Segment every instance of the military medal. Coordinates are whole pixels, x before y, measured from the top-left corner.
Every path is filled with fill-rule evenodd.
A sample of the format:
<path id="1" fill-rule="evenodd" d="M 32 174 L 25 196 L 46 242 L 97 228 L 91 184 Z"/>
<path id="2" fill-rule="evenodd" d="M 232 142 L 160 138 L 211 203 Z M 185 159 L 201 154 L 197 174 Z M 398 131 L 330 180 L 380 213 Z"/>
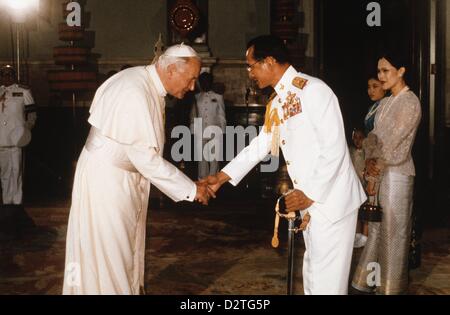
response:
<path id="1" fill-rule="evenodd" d="M 298 114 L 302 113 L 302 106 L 300 100 L 295 93 L 288 92 L 288 96 L 286 97 L 286 101 L 282 107 L 283 111 L 283 116 L 284 120 L 287 120 L 292 117 Z"/>

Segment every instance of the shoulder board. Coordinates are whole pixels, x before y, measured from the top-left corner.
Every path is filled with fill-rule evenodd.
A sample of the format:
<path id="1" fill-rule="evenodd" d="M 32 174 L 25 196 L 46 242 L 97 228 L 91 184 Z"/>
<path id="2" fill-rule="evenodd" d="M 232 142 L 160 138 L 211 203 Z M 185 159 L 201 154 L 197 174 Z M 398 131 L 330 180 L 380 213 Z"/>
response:
<path id="1" fill-rule="evenodd" d="M 303 90 L 306 85 L 308 81 L 308 80 L 305 79 L 300 77 L 295 77 L 292 82 L 293 83 L 291 84 L 299 89 Z"/>

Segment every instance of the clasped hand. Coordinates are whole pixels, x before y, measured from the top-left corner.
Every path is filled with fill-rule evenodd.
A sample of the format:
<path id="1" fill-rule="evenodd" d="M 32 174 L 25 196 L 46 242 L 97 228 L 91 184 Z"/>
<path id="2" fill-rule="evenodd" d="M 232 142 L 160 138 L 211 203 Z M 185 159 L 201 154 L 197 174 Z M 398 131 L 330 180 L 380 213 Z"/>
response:
<path id="1" fill-rule="evenodd" d="M 231 179 L 225 173 L 221 172 L 220 173 L 206 177 L 196 182 L 197 188 L 197 194 L 195 200 L 203 204 L 204 205 L 208 205 L 210 198 L 216 198 L 216 193 L 224 183 Z"/>

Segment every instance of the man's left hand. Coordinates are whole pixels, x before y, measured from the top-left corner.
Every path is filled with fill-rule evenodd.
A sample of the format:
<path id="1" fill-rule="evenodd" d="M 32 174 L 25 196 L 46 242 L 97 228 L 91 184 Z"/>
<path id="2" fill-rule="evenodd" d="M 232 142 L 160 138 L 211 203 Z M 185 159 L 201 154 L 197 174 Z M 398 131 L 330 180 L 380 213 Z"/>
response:
<path id="1" fill-rule="evenodd" d="M 300 210 L 304 210 L 310 207 L 314 202 L 314 201 L 308 198 L 304 193 L 305 192 L 295 189 L 294 191 L 285 196 L 286 210 L 289 212 L 294 212 Z"/>
<path id="2" fill-rule="evenodd" d="M 306 215 L 305 213 L 302 219 L 302 222 L 299 228 L 301 232 L 302 231 L 305 231 L 310 221 L 311 217 L 309 213 L 307 211 Z"/>

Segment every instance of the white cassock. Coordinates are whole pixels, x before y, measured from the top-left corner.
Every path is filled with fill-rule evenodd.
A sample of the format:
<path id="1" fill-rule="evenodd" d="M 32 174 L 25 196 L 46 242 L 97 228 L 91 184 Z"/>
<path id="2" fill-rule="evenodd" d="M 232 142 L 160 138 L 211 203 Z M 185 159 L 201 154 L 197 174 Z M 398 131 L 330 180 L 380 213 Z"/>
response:
<path id="1" fill-rule="evenodd" d="M 338 101 L 332 90 L 320 80 L 298 72 L 290 66 L 275 88 L 277 95 L 272 101 L 270 109 L 265 116 L 276 114 L 279 119 L 280 144 L 294 188 L 302 191 L 315 202 L 308 210 L 311 216 L 307 230 L 303 233 L 306 247 L 303 264 L 304 294 L 347 294 L 347 289 L 356 227 L 357 211 L 360 205 L 366 200 L 366 196 L 353 167 L 346 142 L 343 122 Z M 236 186 L 254 166 L 266 157 L 271 148 L 273 129 L 268 132 L 264 129 L 256 139 L 222 170 L 231 177 L 231 183 Z"/>
<path id="2" fill-rule="evenodd" d="M 34 127 L 36 119 L 36 111 L 31 91 L 27 88 L 17 84 L 14 84 L 7 87 L 0 85 L 0 169 L 2 189 L 2 199 L 4 204 L 11 204 L 18 205 L 22 204 L 23 199 L 22 180 L 22 148 L 29 144 L 31 140 L 31 129 Z"/>
<path id="3" fill-rule="evenodd" d="M 67 235 L 65 272 L 63 294 L 139 294 L 141 288 L 144 284 L 144 268 L 146 217 L 151 183 L 175 201 L 194 200 L 196 193 L 196 185 L 174 166 L 162 158 L 164 142 L 164 99 L 166 92 L 154 65 L 145 67 L 135 67 L 122 71 L 109 79 L 98 89 L 91 108 L 89 122 L 92 126 L 91 132 L 79 159 L 76 170 Z"/>

